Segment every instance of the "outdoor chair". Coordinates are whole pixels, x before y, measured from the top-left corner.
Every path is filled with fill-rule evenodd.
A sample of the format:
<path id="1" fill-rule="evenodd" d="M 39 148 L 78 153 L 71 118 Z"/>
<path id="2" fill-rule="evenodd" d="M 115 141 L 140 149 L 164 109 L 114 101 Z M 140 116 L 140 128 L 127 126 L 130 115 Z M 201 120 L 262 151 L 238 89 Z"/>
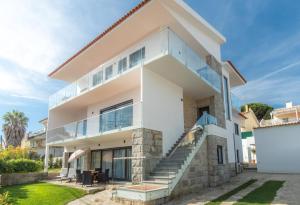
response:
<path id="1" fill-rule="evenodd" d="M 73 168 L 69 168 L 69 170 L 67 178 L 69 181 L 69 182 L 73 182 L 71 181 L 76 178 L 76 170 Z"/>
<path id="2" fill-rule="evenodd" d="M 82 186 L 85 185 L 87 186 L 88 185 L 92 186 L 93 184 L 94 177 L 93 176 L 91 171 L 83 171 L 83 172 L 82 176 L 83 174 L 82 181 Z"/>
<path id="3" fill-rule="evenodd" d="M 76 170 L 76 183 L 82 183 L 82 175 L 81 170 Z"/>
<path id="4" fill-rule="evenodd" d="M 68 178 L 67 179 L 68 173 L 68 168 L 62 168 L 59 176 L 56 176 L 60 179 L 61 183 L 63 180 L 67 180 Z"/>
<path id="5" fill-rule="evenodd" d="M 109 181 L 109 169 L 105 169 L 104 180 L 103 179 L 104 183 L 110 182 Z"/>

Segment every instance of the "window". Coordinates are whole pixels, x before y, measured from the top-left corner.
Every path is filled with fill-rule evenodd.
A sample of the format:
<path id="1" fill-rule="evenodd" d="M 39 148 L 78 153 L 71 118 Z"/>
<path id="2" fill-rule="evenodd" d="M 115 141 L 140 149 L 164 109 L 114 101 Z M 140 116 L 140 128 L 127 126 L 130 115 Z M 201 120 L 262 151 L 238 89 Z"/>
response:
<path id="1" fill-rule="evenodd" d="M 133 102 L 131 99 L 130 101 L 124 102 L 117 105 L 112 106 L 108 108 L 104 109 L 100 111 L 100 132 L 110 131 L 111 130 L 132 126 L 133 118 L 133 108 L 132 106 Z"/>
<path id="2" fill-rule="evenodd" d="M 91 169 L 101 168 L 101 150 L 95 150 L 91 152 Z"/>
<path id="3" fill-rule="evenodd" d="M 106 80 L 110 79 L 113 75 L 113 66 L 111 65 L 112 66 L 108 66 L 105 70 L 105 80 Z"/>
<path id="4" fill-rule="evenodd" d="M 219 145 L 217 147 L 217 154 L 218 164 L 223 164 L 223 147 Z"/>
<path id="5" fill-rule="evenodd" d="M 237 163 L 240 163 L 239 150 L 236 150 L 237 159 Z"/>
<path id="6" fill-rule="evenodd" d="M 234 123 L 234 128 L 236 136 L 237 135 L 239 135 L 239 125 L 236 123 Z"/>
<path id="7" fill-rule="evenodd" d="M 98 72 L 93 75 L 93 86 L 95 86 L 101 83 L 102 83 L 103 75 L 103 71 L 102 70 Z"/>
<path id="8" fill-rule="evenodd" d="M 129 64 L 130 68 L 131 68 L 140 63 L 140 61 L 144 59 L 145 57 L 145 47 L 142 48 L 129 55 Z"/>
<path id="9" fill-rule="evenodd" d="M 118 66 L 118 72 L 119 74 L 127 70 L 127 58 L 126 57 L 124 58 L 120 60 L 119 59 Z"/>
<path id="10" fill-rule="evenodd" d="M 226 119 L 230 120 L 231 119 L 230 114 L 230 109 L 229 94 L 228 80 L 224 75 L 223 77 L 223 87 L 224 95 L 225 111 Z"/>

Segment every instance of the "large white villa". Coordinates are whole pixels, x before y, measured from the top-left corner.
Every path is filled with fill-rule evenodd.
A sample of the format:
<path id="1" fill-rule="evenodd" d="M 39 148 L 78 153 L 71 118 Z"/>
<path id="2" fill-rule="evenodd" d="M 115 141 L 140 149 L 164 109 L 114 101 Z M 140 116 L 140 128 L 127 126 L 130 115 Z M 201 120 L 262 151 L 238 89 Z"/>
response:
<path id="1" fill-rule="evenodd" d="M 180 0 L 144 0 L 115 23 L 55 70 L 48 75 L 52 78 L 68 82 L 69 85 L 50 96 L 47 139 L 47 149 L 52 146 L 64 146 L 64 166 L 71 169 L 90 170 L 98 168 L 109 169 L 109 176 L 115 180 L 126 180 L 135 183 L 154 184 L 158 186 L 149 198 L 146 192 L 135 192 L 134 188 L 116 190 L 116 198 L 147 201 L 183 193 L 192 189 L 218 185 L 227 181 L 239 171 L 239 161 L 243 159 L 240 132 L 240 120 L 239 108 L 230 90 L 247 82 L 230 61 L 222 61 L 221 46 L 227 40 L 222 35 L 185 3 Z M 85 154 L 68 165 L 68 156 L 77 150 L 84 150 Z M 161 191 L 167 186 L 168 192 Z"/>

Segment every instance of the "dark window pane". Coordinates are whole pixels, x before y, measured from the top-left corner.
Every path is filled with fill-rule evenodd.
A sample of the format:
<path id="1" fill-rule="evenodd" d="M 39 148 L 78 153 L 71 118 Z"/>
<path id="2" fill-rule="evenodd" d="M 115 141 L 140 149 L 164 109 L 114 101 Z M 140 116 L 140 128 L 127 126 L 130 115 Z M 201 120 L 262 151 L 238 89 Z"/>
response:
<path id="1" fill-rule="evenodd" d="M 113 75 L 113 66 L 112 65 L 108 67 L 105 69 L 105 80 L 106 80 L 110 79 Z"/>
<path id="2" fill-rule="evenodd" d="M 140 63 L 141 60 L 145 58 L 145 47 L 144 47 L 140 49 L 131 54 L 130 54 L 129 58 L 129 62 L 130 68 Z"/>

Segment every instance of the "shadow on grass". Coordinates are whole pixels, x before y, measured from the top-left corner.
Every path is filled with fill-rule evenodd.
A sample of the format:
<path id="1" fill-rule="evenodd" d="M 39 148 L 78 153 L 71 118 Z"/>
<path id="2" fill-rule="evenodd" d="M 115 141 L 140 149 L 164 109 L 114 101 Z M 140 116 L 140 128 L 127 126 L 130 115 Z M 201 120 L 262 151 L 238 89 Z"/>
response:
<path id="1" fill-rule="evenodd" d="M 30 184 L 23 184 L 21 185 L 16 185 L 8 186 L 0 188 L 0 192 L 1 194 L 7 192 L 8 192 L 8 197 L 9 203 L 16 205 L 18 205 L 18 199 L 26 199 L 28 196 L 28 190 L 25 186 Z"/>
<path id="2" fill-rule="evenodd" d="M 243 184 L 228 192 L 215 199 L 210 202 L 204 205 L 219 205 L 226 200 L 235 194 L 242 190 L 246 188 L 257 181 L 256 179 L 252 179 Z"/>
<path id="3" fill-rule="evenodd" d="M 283 186 L 284 181 L 271 181 L 273 180 L 265 182 L 262 186 L 261 186 L 249 193 L 243 198 L 241 199 L 236 203 L 233 205 L 257 205 L 261 205 L 270 204 L 274 199 L 278 190 Z"/>

